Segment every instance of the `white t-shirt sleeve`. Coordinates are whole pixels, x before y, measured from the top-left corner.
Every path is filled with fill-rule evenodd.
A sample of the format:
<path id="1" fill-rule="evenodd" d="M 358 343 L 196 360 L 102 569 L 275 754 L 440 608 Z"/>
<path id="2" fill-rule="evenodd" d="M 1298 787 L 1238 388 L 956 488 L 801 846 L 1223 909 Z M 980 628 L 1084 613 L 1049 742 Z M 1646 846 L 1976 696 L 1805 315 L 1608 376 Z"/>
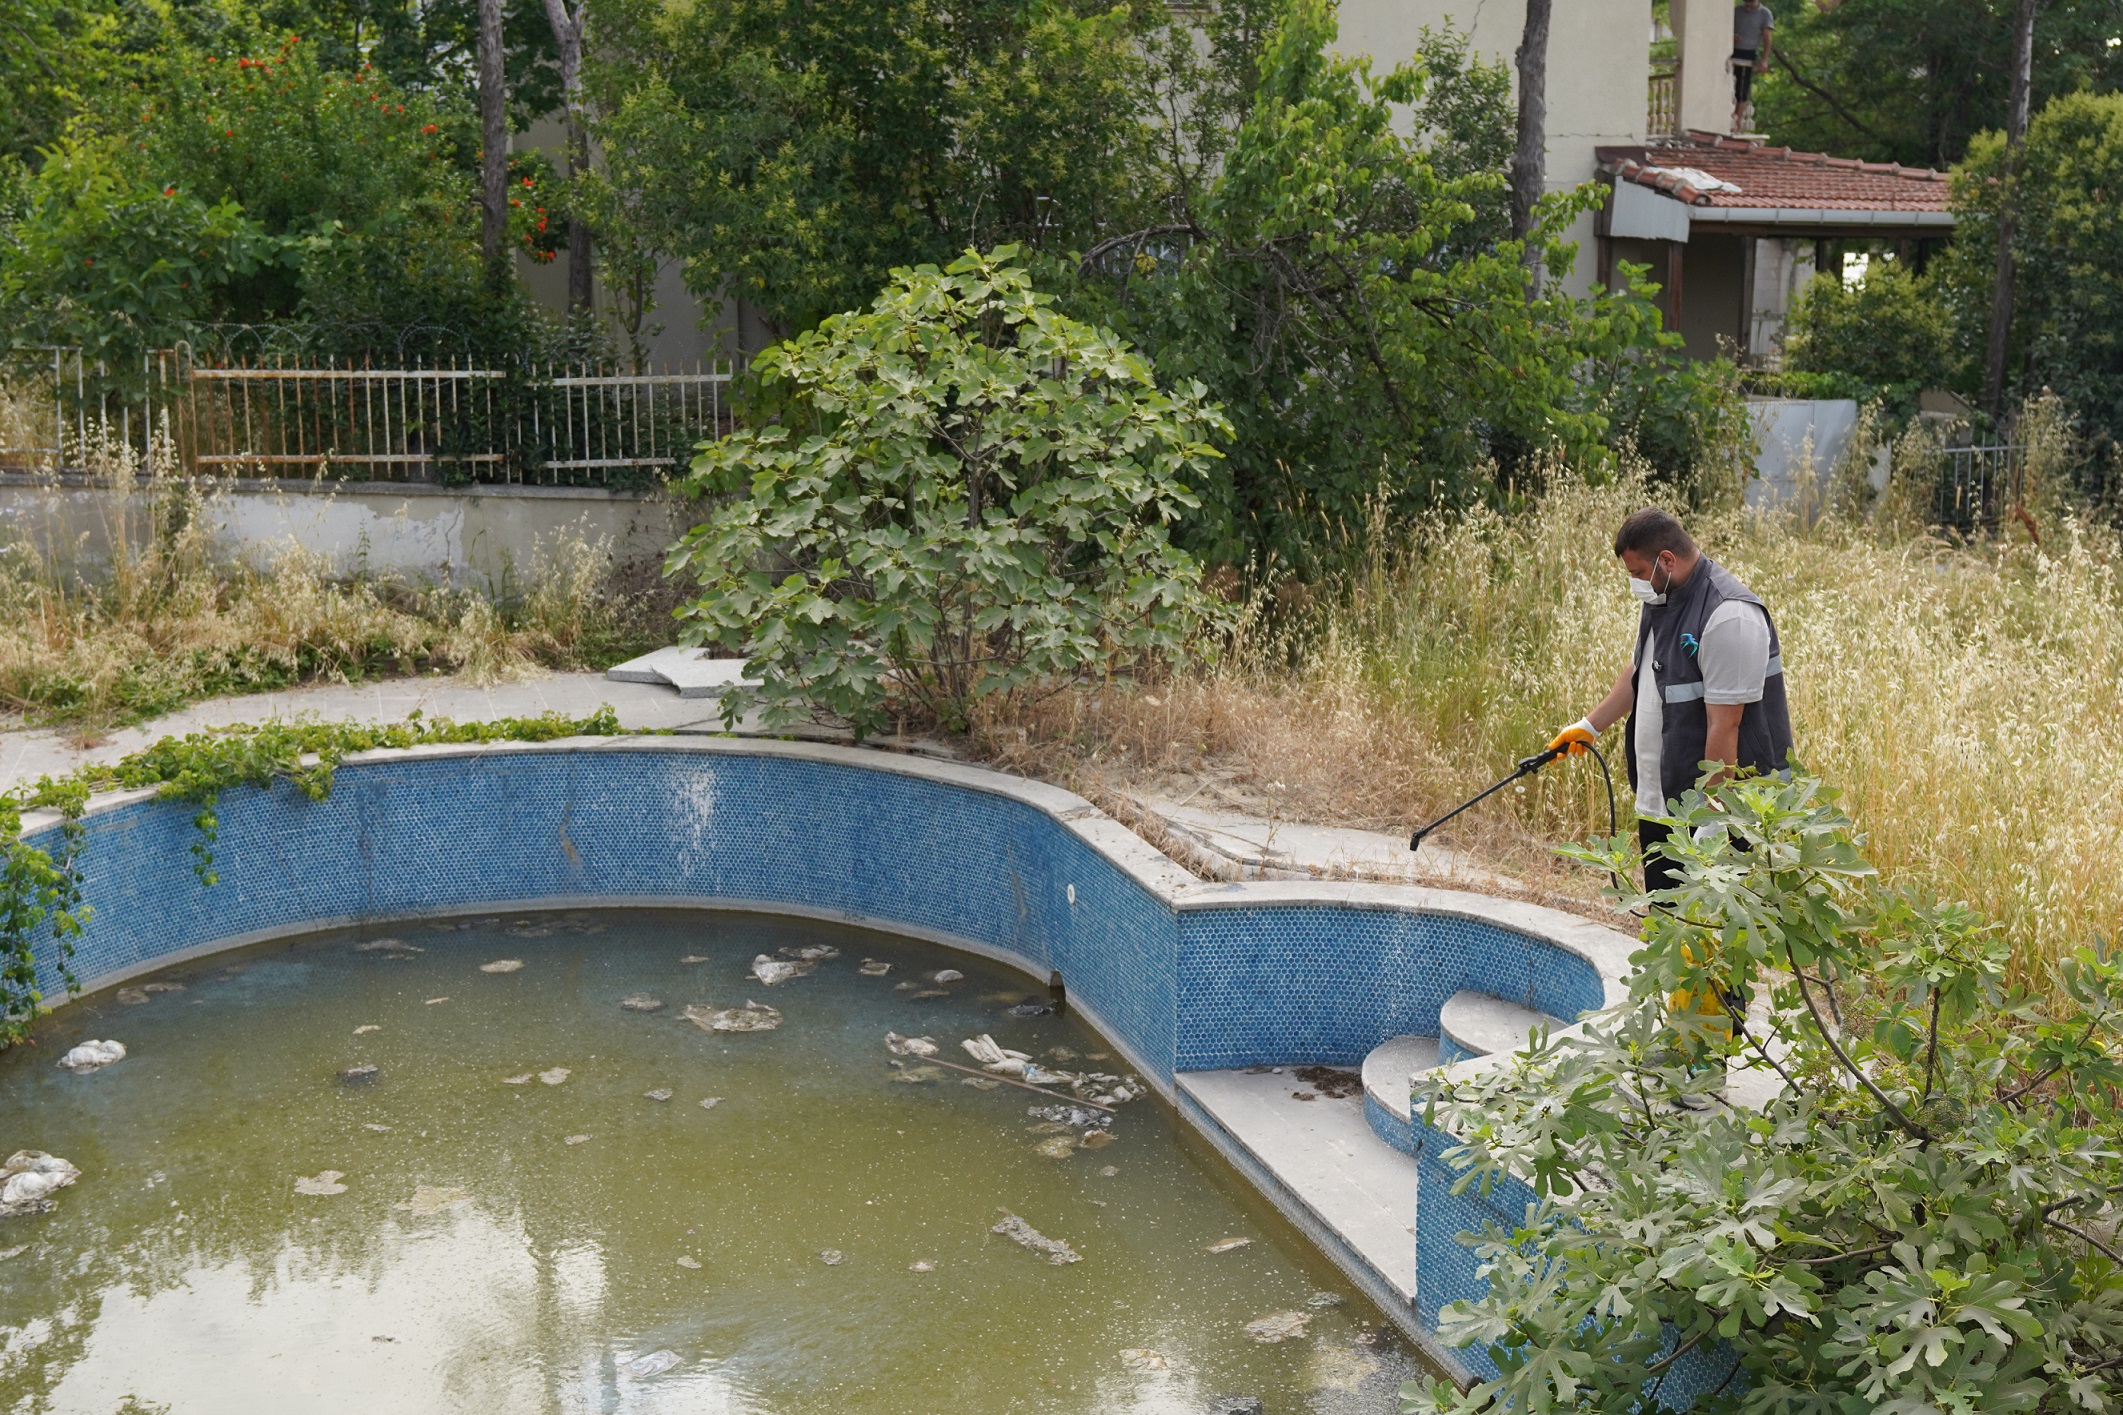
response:
<path id="1" fill-rule="evenodd" d="M 1759 606 L 1740 600 L 1727 600 L 1713 612 L 1702 630 L 1699 654 L 1706 703 L 1725 705 L 1755 703 L 1763 697 L 1770 652 L 1770 630 L 1766 615 Z"/>

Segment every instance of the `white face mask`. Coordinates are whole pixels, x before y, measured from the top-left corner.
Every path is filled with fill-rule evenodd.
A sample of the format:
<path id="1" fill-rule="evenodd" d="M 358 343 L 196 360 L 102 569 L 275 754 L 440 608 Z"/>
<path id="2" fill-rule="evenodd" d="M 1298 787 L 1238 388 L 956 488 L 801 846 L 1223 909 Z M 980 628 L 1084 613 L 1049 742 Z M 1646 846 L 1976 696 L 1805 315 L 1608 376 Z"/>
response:
<path id="1" fill-rule="evenodd" d="M 1656 588 L 1652 580 L 1631 577 L 1628 582 L 1630 593 L 1641 603 L 1648 606 L 1663 605 L 1667 600 L 1667 593 Z M 1657 574 L 1657 562 L 1653 561 L 1653 573 Z"/>

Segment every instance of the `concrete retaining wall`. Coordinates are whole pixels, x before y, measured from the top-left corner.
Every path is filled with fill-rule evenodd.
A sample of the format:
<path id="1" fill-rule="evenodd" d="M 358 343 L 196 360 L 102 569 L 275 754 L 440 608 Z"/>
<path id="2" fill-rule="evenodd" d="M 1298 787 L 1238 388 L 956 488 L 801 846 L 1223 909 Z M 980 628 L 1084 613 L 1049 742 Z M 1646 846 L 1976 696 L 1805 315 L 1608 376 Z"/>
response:
<path id="1" fill-rule="evenodd" d="M 444 488 L 418 484 L 315 482 L 231 478 L 213 482 L 201 508 L 221 553 L 262 564 L 296 545 L 325 559 L 336 573 L 393 573 L 417 579 L 490 585 L 525 574 L 566 540 L 605 542 L 620 561 L 659 559 L 682 530 L 700 518 L 697 504 L 671 497 L 585 488 L 503 487 Z M 122 515 L 133 538 L 143 534 L 150 512 L 149 493 L 14 474 L 0 475 L 0 537 L 28 537 L 42 546 L 60 548 L 67 562 L 90 574 L 107 564 Z"/>

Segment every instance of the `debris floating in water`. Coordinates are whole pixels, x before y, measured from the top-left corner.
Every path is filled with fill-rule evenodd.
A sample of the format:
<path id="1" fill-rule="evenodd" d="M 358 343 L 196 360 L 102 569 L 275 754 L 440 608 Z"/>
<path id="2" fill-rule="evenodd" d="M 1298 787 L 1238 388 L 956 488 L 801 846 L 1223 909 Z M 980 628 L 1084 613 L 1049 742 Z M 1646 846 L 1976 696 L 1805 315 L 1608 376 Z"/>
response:
<path id="1" fill-rule="evenodd" d="M 708 955 L 685 955 L 678 961 L 683 965 L 695 965 L 711 961 Z"/>
<path id="2" fill-rule="evenodd" d="M 1116 1136 L 1108 1129 L 1093 1129 L 1085 1132 L 1081 1141 L 1081 1148 L 1088 1150 L 1102 1149 L 1116 1142 Z"/>
<path id="3" fill-rule="evenodd" d="M 1063 1134 L 1053 1136 L 1032 1147 L 1034 1152 L 1046 1158 L 1055 1159 L 1067 1159 L 1078 1149 L 1074 1135 Z"/>
<path id="4" fill-rule="evenodd" d="M 1005 1237 L 1025 1248 L 1043 1255 L 1045 1261 L 1053 1265 L 1065 1265 L 1081 1261 L 1081 1256 L 1065 1241 L 1048 1237 L 1040 1233 L 1021 1217 L 1005 1210 L 1005 1218 L 990 1229 L 992 1233 Z"/>
<path id="5" fill-rule="evenodd" d="M 338 1182 L 345 1177 L 342 1172 L 327 1169 L 314 1176 L 296 1178 L 293 1184 L 294 1192 L 299 1195 L 314 1196 L 330 1196 L 347 1192 L 348 1186 Z"/>
<path id="6" fill-rule="evenodd" d="M 66 1160 L 35 1149 L 15 1152 L 0 1169 L 0 1217 L 11 1217 L 48 1212 L 57 1205 L 50 1196 L 60 1189 L 74 1184 L 80 1177 L 81 1170 Z"/>
<path id="7" fill-rule="evenodd" d="M 918 1064 L 911 1066 L 901 1066 L 894 1073 L 892 1079 L 897 1083 L 920 1084 L 943 1079 L 947 1073 L 940 1067 L 932 1064 Z"/>
<path id="8" fill-rule="evenodd" d="M 706 1030 L 717 1032 L 757 1032 L 774 1030 L 781 1024 L 782 1014 L 775 1008 L 747 1000 L 743 1008 L 729 1008 L 719 1009 L 699 1004 L 688 1006 L 681 1014 L 682 1018 Z"/>
<path id="9" fill-rule="evenodd" d="M 912 1055 L 924 1057 L 935 1057 L 940 1049 L 937 1043 L 931 1037 L 903 1037 L 896 1033 L 888 1031 L 885 1036 L 885 1044 L 888 1050 L 897 1055 Z"/>
<path id="10" fill-rule="evenodd" d="M 1312 1317 L 1307 1311 L 1284 1311 L 1266 1315 L 1246 1324 L 1243 1331 L 1251 1340 L 1264 1344 L 1278 1344 L 1284 1341 L 1306 1337 Z"/>
<path id="11" fill-rule="evenodd" d="M 766 986 L 773 986 L 796 977 L 803 976 L 815 971 L 816 963 L 776 959 L 765 953 L 755 956 L 749 976 Z"/>
<path id="12" fill-rule="evenodd" d="M 97 1040 L 91 1039 L 68 1050 L 57 1063 L 58 1068 L 79 1072 L 96 1070 L 123 1060 L 128 1053 L 123 1044 L 114 1040 Z"/>
<path id="13" fill-rule="evenodd" d="M 575 1146 L 588 1142 L 592 1137 L 587 1134 L 577 1134 L 565 1137 L 564 1143 L 568 1146 Z"/>
<path id="14" fill-rule="evenodd" d="M 711 1110 L 720 1104 L 725 1099 L 720 1096 L 711 1096 L 701 1100 L 698 1105 L 705 1110 Z"/>
<path id="15" fill-rule="evenodd" d="M 503 1084 L 514 1085 L 525 1085 L 535 1078 L 535 1073 L 529 1072 L 503 1079 Z"/>
<path id="16" fill-rule="evenodd" d="M 373 1132 L 388 1133 L 392 1127 L 386 1124 L 370 1122 L 364 1124 L 364 1128 Z"/>
<path id="17" fill-rule="evenodd" d="M 651 1013 L 661 1010 L 665 1005 L 663 1001 L 645 992 L 636 992 L 621 1000 L 619 1006 L 623 1009 L 640 1013 Z"/>
<path id="18" fill-rule="evenodd" d="M 381 1030 L 380 1024 L 363 1024 L 355 1028 L 353 1034 L 358 1036 L 377 1032 Z"/>
<path id="19" fill-rule="evenodd" d="M 961 1079 L 961 1084 L 985 1091 L 991 1091 L 1000 1088 L 1003 1083 L 994 1077 L 966 1076 Z"/>
<path id="20" fill-rule="evenodd" d="M 663 1373 L 681 1364 L 682 1358 L 669 1349 L 661 1349 L 636 1358 L 626 1363 L 624 1369 L 629 1375 L 641 1378 L 652 1377 Z"/>
<path id="21" fill-rule="evenodd" d="M 469 1201 L 469 1192 L 460 1187 L 418 1185 L 410 1199 L 392 1206 L 397 1210 L 420 1216 L 432 1215 Z"/>
<path id="22" fill-rule="evenodd" d="M 828 1266 L 840 1265 L 844 1260 L 844 1255 L 840 1250 L 834 1249 L 819 1250 L 818 1257 L 822 1263 Z"/>
<path id="23" fill-rule="evenodd" d="M 366 1084 L 374 1081 L 380 1075 L 380 1068 L 372 1063 L 362 1063 L 341 1070 L 338 1074 L 339 1083 L 350 1085 Z"/>
<path id="24" fill-rule="evenodd" d="M 1313 1310 L 1325 1310 L 1344 1306 L 1345 1299 L 1339 1294 L 1328 1291 L 1319 1291 L 1309 1298 L 1306 1305 Z"/>
<path id="25" fill-rule="evenodd" d="M 1078 1129 L 1100 1125 L 1108 1118 L 1102 1114 L 1085 1107 L 1065 1105 L 1027 1107 L 1027 1113 L 1034 1118 Z"/>
<path id="26" fill-rule="evenodd" d="M 698 1260 L 688 1255 L 680 1255 L 675 1260 L 677 1265 L 688 1270 L 698 1270 L 703 1266 Z"/>
<path id="27" fill-rule="evenodd" d="M 799 946 L 784 946 L 777 950 L 780 957 L 814 964 L 820 962 L 833 960 L 840 956 L 840 950 L 832 945 L 815 944 Z"/>
<path id="28" fill-rule="evenodd" d="M 670 1088 L 656 1088 L 644 1093 L 645 1098 L 659 1102 L 667 1102 L 671 1100 L 674 1093 Z"/>
<path id="29" fill-rule="evenodd" d="M 1254 1241 L 1246 1237 L 1225 1237 L 1205 1245 L 1205 1251 L 1211 1254 L 1220 1254 L 1250 1245 Z"/>
<path id="30" fill-rule="evenodd" d="M 139 990 L 150 995 L 181 993 L 185 990 L 184 986 L 178 983 L 162 981 L 144 983 Z"/>
<path id="31" fill-rule="evenodd" d="M 28 1251 L 29 1244 L 21 1244 L 4 1249 L 0 1249 L 0 1261 L 8 1261 Z"/>
<path id="32" fill-rule="evenodd" d="M 1020 1018 L 1029 1018 L 1050 1015 L 1053 1010 L 1051 1006 L 1043 1003 L 1025 1002 L 1006 1008 L 1008 1015 Z"/>
<path id="33" fill-rule="evenodd" d="M 1098 1172 L 1100 1176 L 1108 1178 L 1115 1177 L 1119 1174 L 1118 1166 L 1108 1165 L 1101 1168 Z"/>
<path id="34" fill-rule="evenodd" d="M 150 1001 L 149 995 L 142 989 L 130 987 L 119 988 L 115 996 L 117 1001 L 123 1005 L 134 1006 L 143 1005 Z"/>
<path id="35" fill-rule="evenodd" d="M 909 1270 L 913 1272 L 922 1273 L 932 1272 L 936 1270 L 936 1265 L 932 1260 L 922 1259 L 909 1265 Z"/>
<path id="36" fill-rule="evenodd" d="M 451 1000 L 448 996 L 440 996 L 431 998 L 425 1000 L 425 1005 L 431 1006 L 446 1003 Z"/>
<path id="37" fill-rule="evenodd" d="M 965 975 L 957 969 L 944 968 L 933 972 L 928 975 L 928 980 L 933 983 L 942 985 L 962 980 Z"/>
<path id="38" fill-rule="evenodd" d="M 538 1073 L 537 1080 L 549 1086 L 557 1086 L 568 1080 L 572 1073 L 570 1068 L 564 1067 L 554 1067 Z"/>
<path id="39" fill-rule="evenodd" d="M 1119 1354 L 1122 1364 L 1131 1371 L 1145 1374 L 1165 1371 L 1170 1367 L 1164 1353 L 1148 1348 L 1130 1348 L 1122 1350 Z"/>
<path id="40" fill-rule="evenodd" d="M 355 944 L 353 951 L 357 953 L 380 953 L 406 955 L 424 953 L 423 947 L 410 944 L 396 938 L 382 938 Z M 452 925 L 439 926 L 447 929 L 459 927 Z"/>
<path id="41" fill-rule="evenodd" d="M 480 965 L 480 972 L 492 974 L 506 974 L 521 970 L 524 965 L 523 960 L 510 958 L 496 960 Z"/>
<path id="42" fill-rule="evenodd" d="M 887 975 L 892 971 L 893 965 L 888 962 L 865 958 L 857 968 L 860 975 L 872 977 L 882 977 Z"/>

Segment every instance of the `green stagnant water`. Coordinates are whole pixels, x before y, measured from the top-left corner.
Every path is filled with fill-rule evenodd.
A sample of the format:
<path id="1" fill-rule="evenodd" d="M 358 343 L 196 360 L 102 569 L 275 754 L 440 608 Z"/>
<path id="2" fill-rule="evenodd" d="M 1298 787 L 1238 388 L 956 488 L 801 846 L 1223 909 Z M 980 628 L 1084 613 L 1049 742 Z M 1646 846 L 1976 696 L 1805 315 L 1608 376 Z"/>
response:
<path id="1" fill-rule="evenodd" d="M 1109 1146 L 1073 1149 L 1027 1108 L 1052 1103 L 1015 1088 L 898 1080 L 885 1032 L 933 1037 L 961 1063 L 960 1039 L 984 1034 L 1058 1068 L 1128 1073 L 1118 1053 L 1072 1016 L 1012 1017 L 1008 1007 L 1049 996 L 1017 972 L 906 940 L 799 921 L 728 915 L 611 911 L 394 926 L 389 933 L 422 952 L 357 950 L 377 932 L 334 932 L 197 961 L 66 1006 L 0 1061 L 0 1150 L 45 1149 L 84 1171 L 53 1213 L 1 1221 L 0 1299 L 0 1410 L 71 1412 L 808 1412 L 1196 1412 L 1218 1394 L 1257 1394 L 1270 1414 L 1389 1410 L 1412 1361 L 1375 1309 L 1154 1096 L 1120 1106 Z M 782 1011 L 776 1031 L 712 1034 L 679 1015 L 688 1004 L 742 1005 L 751 998 Z M 770 989 L 746 978 L 754 955 L 825 943 L 841 955 Z M 1007 1210 L 1082 1255 L 1060 1267 L 990 1231 Z M 90 1037 L 124 1041 L 129 1059 L 88 1075 L 55 1069 L 62 1050 Z M 1305 1333 L 1270 1345 L 1248 1337 L 1249 1322 L 1293 1310 L 1310 1318 Z M 628 1366 L 662 1350 L 680 1364 L 643 1376 Z M 296 1191 L 329 1170 L 343 1193 Z M 619 1006 L 637 992 L 667 1004 L 651 1013 Z M 966 975 L 937 988 L 922 977 L 946 967 Z M 861 974 L 865 958 L 893 964 L 884 978 Z"/>

